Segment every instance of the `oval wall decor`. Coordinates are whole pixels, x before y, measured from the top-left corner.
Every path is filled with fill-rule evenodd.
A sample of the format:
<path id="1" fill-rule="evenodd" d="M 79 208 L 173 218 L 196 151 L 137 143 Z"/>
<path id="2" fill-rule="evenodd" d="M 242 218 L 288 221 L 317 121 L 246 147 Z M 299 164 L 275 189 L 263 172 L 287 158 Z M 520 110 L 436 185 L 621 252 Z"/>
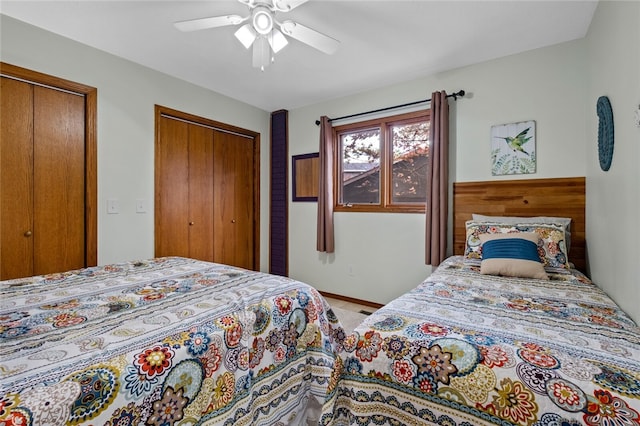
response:
<path id="1" fill-rule="evenodd" d="M 603 171 L 608 171 L 611 165 L 614 146 L 614 126 L 612 109 L 608 97 L 604 96 L 598 97 L 596 108 L 599 120 L 598 129 L 598 151 L 600 166 Z"/>

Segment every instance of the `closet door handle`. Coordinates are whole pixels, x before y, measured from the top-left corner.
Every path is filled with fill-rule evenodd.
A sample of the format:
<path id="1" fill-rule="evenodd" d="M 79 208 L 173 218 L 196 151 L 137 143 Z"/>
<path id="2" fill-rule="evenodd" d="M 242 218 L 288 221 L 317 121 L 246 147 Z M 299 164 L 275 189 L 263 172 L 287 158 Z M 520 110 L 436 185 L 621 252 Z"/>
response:
<path id="1" fill-rule="evenodd" d="M 32 235 L 32 231 L 26 231 L 24 234 L 25 237 L 30 237 Z"/>
<path id="2" fill-rule="evenodd" d="M 236 221 L 237 220 L 233 219 L 232 218 L 231 223 L 236 223 Z"/>
<path id="3" fill-rule="evenodd" d="M 192 220 L 190 223 L 189 221 L 189 226 L 193 226 L 195 224 Z"/>

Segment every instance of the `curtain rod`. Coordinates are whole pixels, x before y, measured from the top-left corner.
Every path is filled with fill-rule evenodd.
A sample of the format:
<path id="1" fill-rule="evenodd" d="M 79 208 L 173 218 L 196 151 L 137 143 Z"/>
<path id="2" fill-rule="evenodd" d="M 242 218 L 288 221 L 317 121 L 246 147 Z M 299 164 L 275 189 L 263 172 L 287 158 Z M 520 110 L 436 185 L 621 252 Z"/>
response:
<path id="1" fill-rule="evenodd" d="M 353 114 L 335 118 L 330 118 L 328 121 L 330 122 L 359 116 L 364 115 L 371 114 L 384 111 L 410 106 L 422 103 L 430 102 L 432 99 L 426 99 L 393 106 L 370 111 Z M 446 96 L 446 98 L 453 97 L 456 101 L 458 97 L 464 97 L 466 91 L 462 90 L 457 91 L 459 92 L 455 92 Z M 315 120 L 316 125 L 320 125 L 320 120 Z"/>

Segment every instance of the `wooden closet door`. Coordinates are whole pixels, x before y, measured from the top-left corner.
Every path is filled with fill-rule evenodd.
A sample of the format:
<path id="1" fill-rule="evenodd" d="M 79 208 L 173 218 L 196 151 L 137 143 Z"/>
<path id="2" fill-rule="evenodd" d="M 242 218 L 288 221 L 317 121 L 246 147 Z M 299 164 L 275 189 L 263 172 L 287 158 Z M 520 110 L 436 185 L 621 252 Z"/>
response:
<path id="1" fill-rule="evenodd" d="M 34 259 L 34 274 L 39 275 L 85 267 L 85 163 L 84 96 L 77 95 L 34 85 L 34 122 L 33 155 L 34 159 L 33 176 L 34 224 L 33 229 Z"/>
<path id="2" fill-rule="evenodd" d="M 97 193 L 96 120 L 97 90 L 89 86 L 8 64 L 0 61 L 1 82 L 0 93 L 1 104 L 0 175 L 0 280 L 66 271 L 94 265 L 97 261 Z"/>
<path id="3" fill-rule="evenodd" d="M 156 151 L 156 162 L 155 185 L 156 189 L 155 210 L 155 257 L 172 256 L 190 257 L 189 240 L 189 141 L 189 123 L 161 116 L 157 119 L 158 125 Z"/>
<path id="4" fill-rule="evenodd" d="M 193 115 L 156 105 L 155 206 L 155 257 L 174 255 L 194 258 L 252 269 L 258 269 L 259 225 L 256 221 L 259 216 L 259 163 L 259 134 Z"/>
<path id="5" fill-rule="evenodd" d="M 214 186 L 213 173 L 214 168 L 213 151 L 213 129 L 193 124 L 189 128 L 189 147 L 188 151 L 189 161 L 189 210 L 188 214 L 189 222 L 189 257 L 214 262 L 214 215 L 213 190 Z"/>
<path id="6" fill-rule="evenodd" d="M 214 137 L 214 196 L 215 216 L 214 225 L 216 262 L 252 269 L 254 265 L 254 242 L 256 237 L 254 233 L 254 180 L 253 141 L 245 137 L 225 132 L 216 131 Z"/>
<path id="7" fill-rule="evenodd" d="M 0 85 L 2 120 L 0 143 L 0 257 L 0 279 L 7 279 L 32 275 L 33 267 L 33 190 L 33 96 L 32 85 L 19 81 L 3 77 Z"/>

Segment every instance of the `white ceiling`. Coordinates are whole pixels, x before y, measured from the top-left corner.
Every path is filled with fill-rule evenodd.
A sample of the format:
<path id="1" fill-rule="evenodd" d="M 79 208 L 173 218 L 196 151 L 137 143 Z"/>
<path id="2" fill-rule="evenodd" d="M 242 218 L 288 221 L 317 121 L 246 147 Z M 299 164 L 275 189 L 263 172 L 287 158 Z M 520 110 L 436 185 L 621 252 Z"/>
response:
<path id="1" fill-rule="evenodd" d="M 178 1 L 22 1 L 1 0 L 1 13 L 266 110 L 292 109 L 496 58 L 584 37 L 597 5 L 597 0 L 529 1 L 520 0 L 500 1 L 397 1 L 336 0 L 332 1 L 311 0 L 286 14 L 278 13 L 277 18 L 293 20 L 339 40 L 341 46 L 335 54 L 327 55 L 295 40 L 276 55 L 274 63 L 263 71 L 252 67 L 252 56 L 233 35 L 236 27 L 223 27 L 188 33 L 178 31 L 172 24 L 176 21 L 230 14 L 248 15 L 248 8 L 236 0 Z"/>

